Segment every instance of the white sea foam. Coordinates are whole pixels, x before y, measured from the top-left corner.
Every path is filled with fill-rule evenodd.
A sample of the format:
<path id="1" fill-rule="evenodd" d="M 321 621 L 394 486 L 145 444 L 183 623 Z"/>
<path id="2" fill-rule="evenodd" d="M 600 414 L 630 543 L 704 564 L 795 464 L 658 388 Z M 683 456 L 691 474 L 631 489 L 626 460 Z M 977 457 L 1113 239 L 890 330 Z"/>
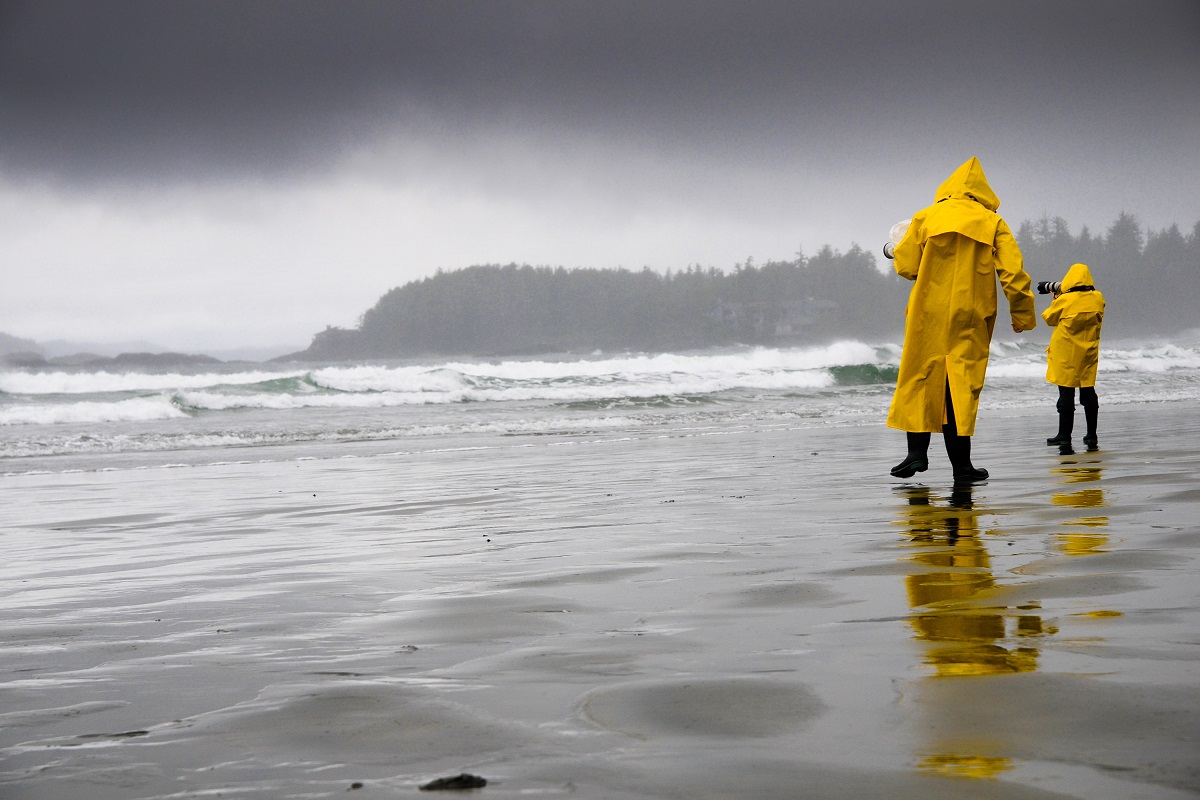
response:
<path id="1" fill-rule="evenodd" d="M 105 422 L 130 422 L 160 420 L 185 417 L 185 412 L 173 405 L 168 397 L 133 398 L 112 402 L 95 402 L 87 401 L 41 405 L 20 405 L 0 407 L 0 426 L 38 424 Z"/>
<path id="2" fill-rule="evenodd" d="M 132 372 L 34 372 L 22 371 L 0 372 L 0 392 L 11 394 L 37 395 L 56 394 L 91 394 L 121 392 L 143 392 L 206 387 L 217 385 L 243 385 L 301 375 L 303 371 L 279 372 L 257 370 L 225 374 L 211 373 L 188 374 L 175 372 L 159 374 Z"/>
<path id="3" fill-rule="evenodd" d="M 358 390 L 324 394 L 229 394 L 200 391 L 180 392 L 178 396 L 185 407 L 208 410 L 226 410 L 240 408 L 292 409 L 301 408 L 383 408 L 396 406 L 480 402 L 546 401 L 553 402 L 579 402 L 707 395 L 735 389 L 760 390 L 813 389 L 833 386 L 833 377 L 824 371 L 788 372 L 761 372 L 736 375 L 718 373 L 706 376 L 681 373 L 643 377 L 633 381 L 627 376 L 612 376 L 606 381 L 579 382 L 577 378 L 564 376 L 563 381 L 510 382 L 487 385 L 464 379 L 456 381 L 439 379 L 440 389 L 428 381 L 414 380 L 393 370 L 362 377 L 354 382 L 363 387 Z M 331 382 L 328 375 L 320 380 Z"/>
<path id="4" fill-rule="evenodd" d="M 823 387 L 831 384 L 828 367 L 877 362 L 877 348 L 858 342 L 841 342 L 818 348 L 788 350 L 760 348 L 735 353 L 632 355 L 627 357 L 565 361 L 509 360 L 498 362 L 449 362 L 436 368 L 411 366 L 371 366 L 333 367 L 315 371 L 311 377 L 317 385 L 345 392 L 395 392 L 406 396 L 419 393 L 471 400 L 546 399 L 585 400 L 605 396 L 608 390 L 621 397 L 708 393 L 736 388 L 766 389 Z"/>
<path id="5" fill-rule="evenodd" d="M 1200 350 L 1168 344 L 1150 347 L 1129 349 L 1101 349 L 1100 362 L 1101 368 L 1111 371 L 1127 371 L 1153 373 L 1157 374 L 1177 369 L 1200 369 Z"/>
<path id="6" fill-rule="evenodd" d="M 222 410 L 237 408 L 361 408 L 470 402 L 535 401 L 572 402 L 713 394 L 734 389 L 773 390 L 826 388 L 834 384 L 827 367 L 874 362 L 877 349 L 854 341 L 808 350 L 781 350 L 761 349 L 729 354 L 632 356 L 621 358 L 554 361 L 449 362 L 435 367 L 410 365 L 365 365 L 329 367 L 312 372 L 311 383 L 326 393 L 237 393 L 207 390 L 178 392 L 182 404 L 195 409 Z"/>

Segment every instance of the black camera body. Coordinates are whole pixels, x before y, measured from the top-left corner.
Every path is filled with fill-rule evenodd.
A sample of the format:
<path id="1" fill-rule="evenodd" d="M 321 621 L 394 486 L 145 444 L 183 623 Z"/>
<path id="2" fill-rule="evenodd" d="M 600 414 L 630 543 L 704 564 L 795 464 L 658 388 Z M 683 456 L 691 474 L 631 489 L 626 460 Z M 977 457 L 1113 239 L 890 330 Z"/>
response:
<path id="1" fill-rule="evenodd" d="M 1036 284 L 1037 291 L 1041 294 L 1054 294 L 1061 293 L 1062 286 L 1061 282 L 1053 281 L 1044 281 Z"/>

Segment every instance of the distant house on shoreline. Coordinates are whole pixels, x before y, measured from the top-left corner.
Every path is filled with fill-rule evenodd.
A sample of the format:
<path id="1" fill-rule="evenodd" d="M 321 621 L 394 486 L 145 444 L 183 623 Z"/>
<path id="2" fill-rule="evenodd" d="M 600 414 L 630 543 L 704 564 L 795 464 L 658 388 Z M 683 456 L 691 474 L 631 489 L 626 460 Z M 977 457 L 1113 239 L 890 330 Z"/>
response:
<path id="1" fill-rule="evenodd" d="M 836 312 L 839 306 L 836 302 L 822 298 L 809 297 L 796 302 L 754 301 L 729 301 L 719 300 L 713 310 L 713 315 L 720 326 L 746 338 L 762 342 L 808 334 L 814 331 L 821 321 Z"/>

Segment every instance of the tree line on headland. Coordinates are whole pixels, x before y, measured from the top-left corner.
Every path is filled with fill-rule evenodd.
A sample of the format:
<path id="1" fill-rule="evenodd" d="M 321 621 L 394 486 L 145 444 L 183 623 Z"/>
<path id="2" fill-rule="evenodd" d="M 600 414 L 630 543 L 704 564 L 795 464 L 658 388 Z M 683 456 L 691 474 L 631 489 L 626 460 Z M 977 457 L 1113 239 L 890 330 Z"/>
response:
<path id="1" fill-rule="evenodd" d="M 389 291 L 363 315 L 357 329 L 330 328 L 315 336 L 306 358 L 386 357 L 425 354 L 507 354 L 610 350 L 666 350 L 695 348 L 741 342 L 763 342 L 808 336 L 820 322 L 848 333 L 854 327 L 849 317 L 833 312 L 843 306 L 862 310 L 890 307 L 894 317 L 899 281 L 880 275 L 871 255 L 856 247 L 844 254 L 825 248 L 812 258 L 798 256 L 794 261 L 738 264 L 731 272 L 693 266 L 664 275 L 650 270 L 533 267 L 528 265 L 482 265 L 436 275 Z"/>
<path id="2" fill-rule="evenodd" d="M 353 329 L 331 327 L 315 335 L 309 349 L 285 358 L 315 360 L 443 355 L 502 355 L 603 350 L 674 350 L 737 344 L 785 345 L 838 339 L 899 340 L 903 332 L 903 309 L 910 283 L 879 269 L 875 254 L 854 246 L 844 253 L 826 246 L 812 256 L 755 264 L 751 258 L 729 271 L 693 266 L 663 274 L 649 270 L 567 268 L 523 265 L 480 265 L 434 275 L 387 291 Z M 1199 325 L 1194 306 L 1200 294 L 1200 221 L 1186 235 L 1175 225 L 1160 231 L 1143 230 L 1135 216 L 1123 213 L 1103 235 L 1092 235 L 1086 227 L 1075 235 L 1060 217 L 1022 222 L 1016 235 L 1032 280 L 1060 280 L 1072 263 L 1087 263 L 1109 303 L 1105 334 L 1134 335 L 1168 334 Z M 1001 322 L 1007 313 L 1001 300 Z"/>

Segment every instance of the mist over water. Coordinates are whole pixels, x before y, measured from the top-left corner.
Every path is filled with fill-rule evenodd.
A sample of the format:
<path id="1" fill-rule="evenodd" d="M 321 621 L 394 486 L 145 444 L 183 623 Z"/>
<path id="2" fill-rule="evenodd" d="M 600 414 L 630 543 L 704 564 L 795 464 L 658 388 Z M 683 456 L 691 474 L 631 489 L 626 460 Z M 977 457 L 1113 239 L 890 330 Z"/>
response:
<path id="1" fill-rule="evenodd" d="M 409 448 L 430 449 L 487 446 L 499 437 L 547 435 L 562 437 L 716 434 L 729 429 L 881 424 L 889 403 L 899 358 L 898 345 L 845 341 L 809 348 L 741 348 L 693 353 L 550 356 L 502 360 L 392 361 L 304 368 L 231 365 L 164 372 L 53 371 L 7 370 L 0 373 L 0 475 L 35 471 L 96 470 L 254 460 L 340 457 Z M 1200 343 L 1125 343 L 1102 350 L 1099 386 L 1102 404 L 1168 402 L 1194 397 L 1200 386 Z M 995 342 L 981 408 L 1016 409 L 1053 405 L 1054 391 L 1044 383 L 1044 346 L 1035 342 Z"/>

